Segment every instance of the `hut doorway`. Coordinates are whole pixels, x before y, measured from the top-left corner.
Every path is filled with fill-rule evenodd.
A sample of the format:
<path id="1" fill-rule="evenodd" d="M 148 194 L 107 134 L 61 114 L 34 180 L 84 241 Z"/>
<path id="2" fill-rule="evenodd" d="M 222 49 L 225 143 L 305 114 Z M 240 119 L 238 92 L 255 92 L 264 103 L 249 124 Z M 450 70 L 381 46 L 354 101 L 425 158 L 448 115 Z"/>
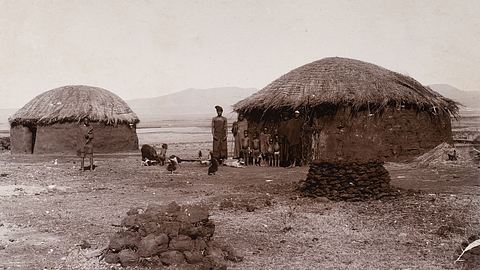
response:
<path id="1" fill-rule="evenodd" d="M 35 126 L 30 126 L 28 127 L 31 133 L 31 154 L 35 153 L 34 152 L 35 145 L 36 139 L 37 127 Z"/>

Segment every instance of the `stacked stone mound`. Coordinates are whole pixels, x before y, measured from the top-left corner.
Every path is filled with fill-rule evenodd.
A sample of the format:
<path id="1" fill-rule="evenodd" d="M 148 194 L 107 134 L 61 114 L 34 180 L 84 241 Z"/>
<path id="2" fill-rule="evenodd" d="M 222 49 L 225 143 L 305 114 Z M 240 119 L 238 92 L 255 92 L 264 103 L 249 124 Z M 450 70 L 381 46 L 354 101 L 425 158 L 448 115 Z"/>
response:
<path id="1" fill-rule="evenodd" d="M 0 151 L 3 150 L 10 150 L 10 137 L 0 137 Z"/>
<path id="2" fill-rule="evenodd" d="M 131 209 L 122 222 L 123 229 L 111 237 L 105 257 L 106 263 L 119 263 L 123 266 L 143 266 L 158 269 L 169 266 L 175 269 L 226 269 L 226 260 L 239 261 L 243 259 L 231 247 L 218 245 L 212 239 L 215 229 L 215 225 L 209 218 L 208 210 L 204 207 L 194 205 L 190 206 L 180 206 L 174 202 L 166 206 L 154 205 L 149 205 L 146 210 L 139 208 Z"/>
<path id="3" fill-rule="evenodd" d="M 370 199 L 378 199 L 387 196 L 392 196 L 394 192 L 390 185 L 390 176 L 387 170 L 383 167 L 383 163 L 378 161 L 364 162 L 322 162 L 314 161 L 311 165 L 306 180 L 301 181 L 299 189 L 307 196 L 320 197 L 326 197 L 331 200 L 359 201 Z"/>

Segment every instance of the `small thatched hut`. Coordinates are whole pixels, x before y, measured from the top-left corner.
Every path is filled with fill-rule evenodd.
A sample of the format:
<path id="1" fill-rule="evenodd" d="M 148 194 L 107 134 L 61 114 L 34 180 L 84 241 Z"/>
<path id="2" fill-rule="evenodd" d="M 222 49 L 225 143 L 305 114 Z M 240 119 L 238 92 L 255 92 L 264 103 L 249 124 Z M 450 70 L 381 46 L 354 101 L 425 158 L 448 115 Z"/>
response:
<path id="1" fill-rule="evenodd" d="M 11 149 L 12 153 L 29 153 L 40 154 L 53 153 L 76 154 L 79 148 L 78 144 L 80 133 L 80 121 L 85 117 L 89 118 L 94 129 L 94 152 L 103 153 L 134 150 L 138 150 L 138 139 L 136 133 L 136 125 L 139 121 L 138 117 L 120 97 L 104 89 L 81 85 L 74 85 L 57 88 L 43 93 L 33 99 L 9 118 L 10 123 Z"/>
<path id="2" fill-rule="evenodd" d="M 299 110 L 304 118 L 303 141 L 304 161 L 319 160 L 398 160 L 421 154 L 443 142 L 452 142 L 450 117 L 458 112 L 456 103 L 442 96 L 411 78 L 375 65 L 357 60 L 336 57 L 318 60 L 295 69 L 277 79 L 261 90 L 233 106 L 235 111 L 244 114 L 249 121 L 250 133 L 258 132 L 262 126 L 267 126 L 273 132 L 280 122 L 281 113 Z"/>

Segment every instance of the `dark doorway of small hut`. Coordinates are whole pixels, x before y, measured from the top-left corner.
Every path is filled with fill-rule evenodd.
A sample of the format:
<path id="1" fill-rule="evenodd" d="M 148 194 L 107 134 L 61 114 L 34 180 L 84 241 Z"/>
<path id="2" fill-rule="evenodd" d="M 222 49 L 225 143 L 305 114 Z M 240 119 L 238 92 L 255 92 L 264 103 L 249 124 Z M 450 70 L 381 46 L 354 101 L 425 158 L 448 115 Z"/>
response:
<path id="1" fill-rule="evenodd" d="M 35 145 L 36 139 L 36 137 L 37 127 L 33 125 L 29 125 L 28 127 L 32 135 L 31 138 L 31 154 L 35 153 L 34 152 Z"/>

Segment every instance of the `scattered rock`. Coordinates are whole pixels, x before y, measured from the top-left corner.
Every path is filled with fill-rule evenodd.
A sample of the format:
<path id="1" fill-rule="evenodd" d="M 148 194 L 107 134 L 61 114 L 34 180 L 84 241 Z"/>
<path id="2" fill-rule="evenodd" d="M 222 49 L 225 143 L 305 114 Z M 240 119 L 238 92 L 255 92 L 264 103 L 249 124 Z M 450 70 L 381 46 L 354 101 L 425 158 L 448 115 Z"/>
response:
<path id="1" fill-rule="evenodd" d="M 105 262 L 112 264 L 115 264 L 120 263 L 120 259 L 119 258 L 118 253 L 107 253 L 104 258 Z"/>
<path id="2" fill-rule="evenodd" d="M 138 247 L 140 241 L 140 237 L 134 232 L 130 231 L 122 231 L 118 232 L 110 239 L 109 248 L 110 249 L 114 251 L 119 251 L 123 249 L 136 248 Z"/>
<path id="3" fill-rule="evenodd" d="M 187 262 L 191 264 L 197 264 L 202 262 L 204 256 L 198 251 L 185 251 L 184 254 Z"/>
<path id="4" fill-rule="evenodd" d="M 89 251 L 85 253 L 85 257 L 87 258 L 102 257 L 100 256 L 105 255 L 105 253 L 108 247 L 108 245 L 105 246 L 94 250 Z"/>
<path id="5" fill-rule="evenodd" d="M 225 259 L 235 262 L 239 262 L 243 261 L 244 257 L 236 250 L 233 247 L 229 246 L 225 246 L 224 248 L 223 246 L 224 255 Z"/>
<path id="6" fill-rule="evenodd" d="M 138 261 L 138 256 L 136 252 L 132 250 L 128 249 L 124 249 L 118 253 L 118 257 L 120 262 L 122 266 L 131 266 L 135 265 Z"/>
<path id="7" fill-rule="evenodd" d="M 86 240 L 82 240 L 82 242 L 77 246 L 80 246 L 81 249 L 87 249 L 91 248 L 91 244 L 87 241 Z"/>
<path id="8" fill-rule="evenodd" d="M 170 251 L 164 252 L 160 254 L 160 261 L 166 265 L 177 265 L 181 264 L 185 262 L 185 256 L 181 252 L 174 250 Z"/>
<path id="9" fill-rule="evenodd" d="M 193 243 L 192 239 L 188 236 L 184 235 L 179 235 L 171 240 L 169 245 L 169 249 L 173 250 L 182 251 L 188 251 L 193 249 Z"/>
<path id="10" fill-rule="evenodd" d="M 149 234 L 140 241 L 138 248 L 138 255 L 141 257 L 149 257 L 160 253 L 168 250 L 169 240 L 168 236 L 165 234 L 156 235 L 154 234 Z"/>

